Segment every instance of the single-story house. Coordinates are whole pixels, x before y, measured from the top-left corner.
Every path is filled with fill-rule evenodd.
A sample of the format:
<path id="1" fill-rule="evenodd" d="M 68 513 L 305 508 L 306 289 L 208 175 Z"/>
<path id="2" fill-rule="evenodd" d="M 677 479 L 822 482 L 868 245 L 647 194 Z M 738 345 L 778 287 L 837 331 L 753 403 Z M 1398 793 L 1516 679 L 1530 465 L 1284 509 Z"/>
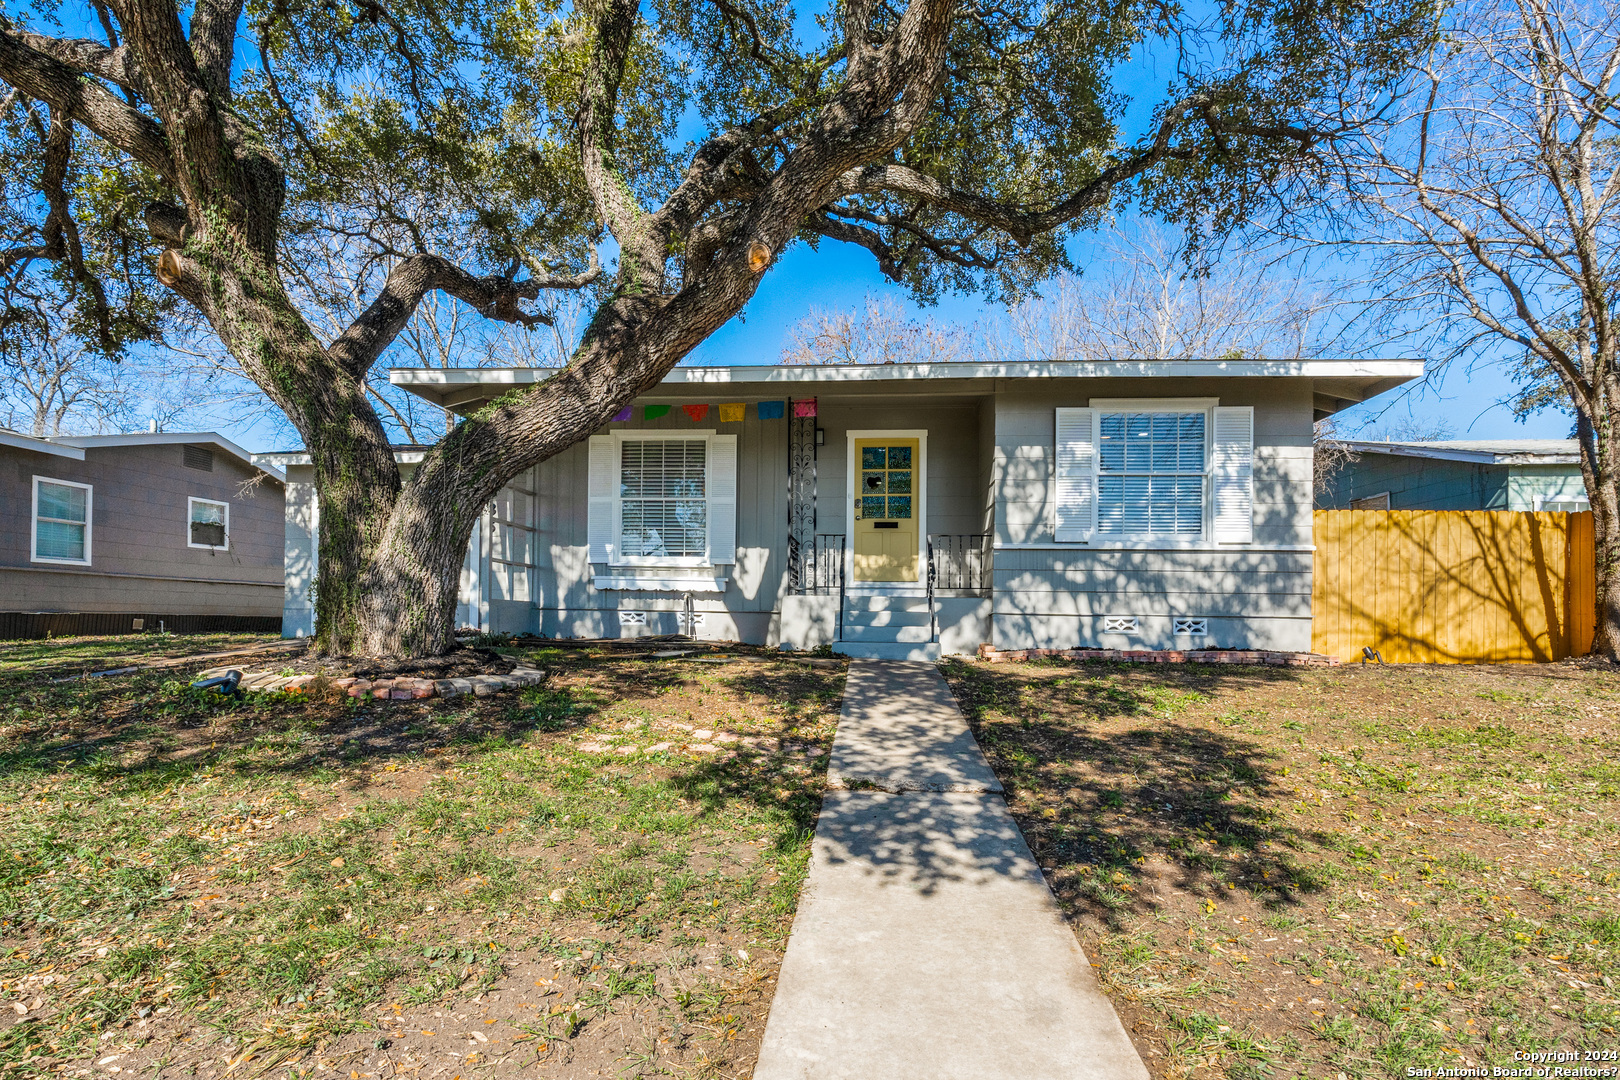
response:
<path id="1" fill-rule="evenodd" d="M 587 441 L 513 479 L 483 516 L 468 548 L 458 619 L 467 627 L 564 638 L 672 634 L 894 658 L 929 658 L 978 648 L 1256 648 L 1308 651 L 1311 639 L 1312 421 L 1422 375 L 1420 361 L 1236 361 L 970 363 L 845 366 L 681 367 Z M 310 633 L 314 497 L 307 455 L 270 455 L 288 473 L 286 635 Z M 545 369 L 394 369 L 393 384 L 460 413 L 549 375 Z M 399 450 L 406 469 L 423 450 Z"/>
<path id="2" fill-rule="evenodd" d="M 1590 510 L 1576 440 L 1492 440 L 1391 442 L 1350 440 L 1341 444 L 1353 456 L 1336 471 L 1317 501 L 1320 509 L 1580 511 Z"/>
<path id="3" fill-rule="evenodd" d="M 282 558 L 285 476 L 278 468 L 255 465 L 246 451 L 216 433 L 154 433 L 36 438 L 0 428 L 0 604 L 0 638 L 152 630 L 274 630 L 280 621 L 284 576 Z"/>

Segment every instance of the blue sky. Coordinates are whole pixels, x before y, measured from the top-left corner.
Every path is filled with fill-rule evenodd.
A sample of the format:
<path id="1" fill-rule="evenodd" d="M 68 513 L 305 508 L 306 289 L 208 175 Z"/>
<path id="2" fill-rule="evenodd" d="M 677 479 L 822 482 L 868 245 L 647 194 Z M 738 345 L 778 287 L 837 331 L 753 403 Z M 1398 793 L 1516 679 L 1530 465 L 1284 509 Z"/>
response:
<path id="1" fill-rule="evenodd" d="M 943 324 L 964 326 L 997 318 L 998 312 L 977 297 L 944 296 L 935 308 L 919 309 L 905 292 L 883 278 L 867 250 L 826 240 L 816 252 L 801 244 L 789 249 L 767 275 L 742 314 L 728 323 L 698 348 L 686 363 L 709 365 L 776 363 L 796 324 L 816 309 L 851 309 L 863 303 L 868 293 L 891 297 L 920 318 L 930 316 Z M 1460 365 L 1341 414 L 1348 434 L 1379 435 L 1404 425 L 1428 430 L 1441 425 L 1456 438 L 1563 438 L 1570 432 L 1566 415 L 1550 410 L 1520 423 L 1500 403 L 1515 390 L 1500 366 L 1483 364 L 1470 371 Z M 1143 130 L 1174 71 L 1159 61 L 1161 54 L 1150 41 L 1114 72 L 1116 85 L 1132 99 L 1122 118 L 1123 136 L 1129 141 Z M 228 425 L 223 432 L 254 452 L 288 446 L 287 426 L 261 422 Z M 704 138 L 704 126 L 695 106 L 683 117 L 674 139 L 680 142 Z M 1083 269 L 1095 250 L 1087 237 L 1078 237 L 1069 249 L 1076 265 Z M 807 14 L 801 20 L 801 32 L 809 38 L 817 33 Z M 1372 355 L 1401 355 L 1384 349 Z"/>

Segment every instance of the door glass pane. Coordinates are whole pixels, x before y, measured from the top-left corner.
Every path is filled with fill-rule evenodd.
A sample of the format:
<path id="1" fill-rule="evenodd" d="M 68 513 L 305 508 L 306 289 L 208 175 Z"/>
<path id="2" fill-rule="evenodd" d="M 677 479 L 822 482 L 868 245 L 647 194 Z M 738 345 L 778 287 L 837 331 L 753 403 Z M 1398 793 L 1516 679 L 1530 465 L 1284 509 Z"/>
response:
<path id="1" fill-rule="evenodd" d="M 863 469 L 886 469 L 886 456 L 884 447 L 869 447 L 862 447 L 862 460 L 861 464 Z"/>
<path id="2" fill-rule="evenodd" d="M 862 518 L 867 519 L 882 519 L 885 515 L 885 499 L 881 496 L 875 497 L 863 497 L 861 501 L 862 505 Z"/>
<path id="3" fill-rule="evenodd" d="M 892 494 L 912 494 L 912 473 L 908 471 L 891 471 L 888 475 L 888 491 Z"/>
<path id="4" fill-rule="evenodd" d="M 912 448 L 907 446 L 888 447 L 888 469 L 910 469 L 912 465 Z"/>
<path id="5" fill-rule="evenodd" d="M 912 515 L 912 500 L 910 496 L 902 496 L 900 497 L 889 497 L 888 502 L 888 517 L 892 519 L 910 519 Z"/>
<path id="6" fill-rule="evenodd" d="M 875 471 L 862 473 L 862 492 L 868 494 L 884 493 L 885 489 L 885 473 Z"/>

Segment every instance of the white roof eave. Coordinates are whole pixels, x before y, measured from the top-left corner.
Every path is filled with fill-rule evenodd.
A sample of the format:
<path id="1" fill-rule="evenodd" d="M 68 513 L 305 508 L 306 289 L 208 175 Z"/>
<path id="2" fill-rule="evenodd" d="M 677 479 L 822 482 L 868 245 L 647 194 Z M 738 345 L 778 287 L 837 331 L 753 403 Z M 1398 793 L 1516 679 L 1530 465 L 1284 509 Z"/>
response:
<path id="1" fill-rule="evenodd" d="M 1171 378 L 1290 378 L 1403 382 L 1423 376 L 1422 360 L 1394 360 L 1152 360 L 1087 363 L 1067 362 L 974 362 L 856 365 L 688 366 L 673 369 L 653 393 L 731 386 L 805 386 L 911 382 L 931 380 L 975 381 L 984 380 Z M 508 388 L 543 382 L 560 369 L 511 367 L 465 369 L 391 368 L 390 383 L 432 402 L 454 408 L 490 399 Z"/>
<path id="2" fill-rule="evenodd" d="M 66 436 L 52 440 L 61 444 L 87 449 L 127 446 L 179 445 L 212 445 L 245 464 L 263 471 L 274 480 L 285 485 L 285 474 L 278 468 L 261 464 L 254 460 L 255 456 L 233 442 L 214 432 L 190 432 L 186 433 L 135 433 L 93 436 Z"/>
<path id="3" fill-rule="evenodd" d="M 1503 465 L 1537 465 L 1580 464 L 1579 453 L 1514 451 L 1504 452 L 1437 447 L 1420 447 L 1407 444 L 1386 443 L 1374 440 L 1340 440 L 1340 444 L 1356 454 L 1379 454 L 1435 460 L 1445 460 L 1465 463 Z"/>
<path id="4" fill-rule="evenodd" d="M 0 431 L 0 445 L 79 461 L 84 461 L 85 454 L 82 448 L 45 439 L 40 439 L 8 431 Z"/>

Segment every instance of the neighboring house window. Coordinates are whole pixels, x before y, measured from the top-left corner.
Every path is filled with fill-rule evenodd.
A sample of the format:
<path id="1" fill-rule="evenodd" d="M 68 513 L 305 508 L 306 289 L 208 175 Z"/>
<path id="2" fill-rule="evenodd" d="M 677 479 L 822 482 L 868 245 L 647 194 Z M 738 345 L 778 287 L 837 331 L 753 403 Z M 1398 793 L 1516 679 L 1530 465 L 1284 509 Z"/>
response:
<path id="1" fill-rule="evenodd" d="M 1106 537 L 1202 536 L 1204 529 L 1205 476 L 1208 459 L 1206 413 L 1201 412 L 1102 412 L 1098 418 L 1098 493 L 1097 534 Z"/>
<path id="2" fill-rule="evenodd" d="M 686 559 L 703 557 L 707 549 L 706 464 L 707 441 L 702 439 L 624 441 L 621 446 L 619 549 L 624 559 Z"/>
<path id="3" fill-rule="evenodd" d="M 1056 541 L 1128 544 L 1143 541 L 1249 543 L 1253 540 L 1253 407 L 1218 407 L 1212 399 L 1093 401 L 1089 408 L 1057 408 L 1053 467 Z"/>
<path id="4" fill-rule="evenodd" d="M 1360 510 L 1369 510 L 1388 511 L 1390 507 L 1390 492 L 1386 491 L 1365 497 L 1351 500 L 1351 509 Z"/>
<path id="5" fill-rule="evenodd" d="M 588 532 L 591 562 L 607 565 L 693 567 L 735 563 L 737 436 L 703 432 L 681 433 L 650 431 L 620 431 L 591 438 L 589 446 Z"/>
<path id="6" fill-rule="evenodd" d="M 228 546 L 229 522 L 229 505 L 224 502 L 192 497 L 188 500 L 189 506 L 189 524 L 188 547 L 214 550 L 226 550 Z"/>
<path id="7" fill-rule="evenodd" d="M 1588 497 L 1582 496 L 1555 498 L 1542 495 L 1536 495 L 1534 504 L 1537 511 L 1554 512 L 1587 512 L 1591 509 Z"/>
<path id="8" fill-rule="evenodd" d="M 86 565 L 91 564 L 91 524 L 93 488 L 89 485 L 34 476 L 33 481 L 33 532 L 31 557 L 33 561 Z"/>

